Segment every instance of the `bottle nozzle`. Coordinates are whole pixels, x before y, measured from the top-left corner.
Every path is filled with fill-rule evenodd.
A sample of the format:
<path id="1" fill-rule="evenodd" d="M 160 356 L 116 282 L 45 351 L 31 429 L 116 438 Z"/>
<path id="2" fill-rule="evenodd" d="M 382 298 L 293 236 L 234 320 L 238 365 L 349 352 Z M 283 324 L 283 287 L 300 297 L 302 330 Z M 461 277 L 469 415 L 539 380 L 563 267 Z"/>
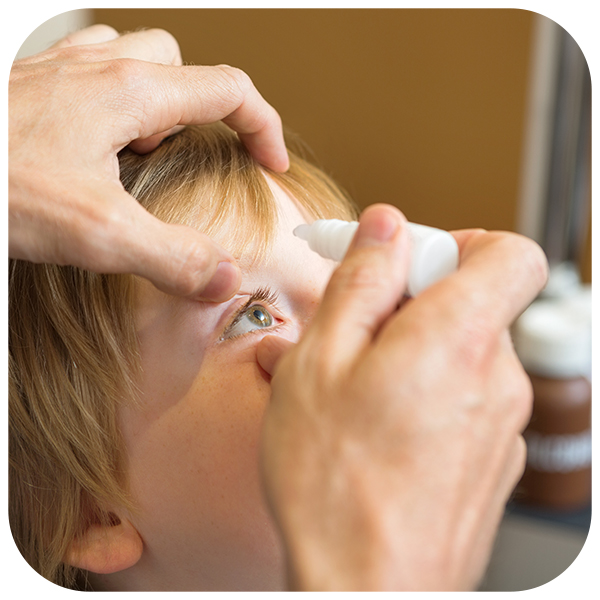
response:
<path id="1" fill-rule="evenodd" d="M 309 224 L 302 224 L 293 229 L 293 234 L 297 237 L 305 241 L 307 241 L 309 238 L 311 227 Z"/>

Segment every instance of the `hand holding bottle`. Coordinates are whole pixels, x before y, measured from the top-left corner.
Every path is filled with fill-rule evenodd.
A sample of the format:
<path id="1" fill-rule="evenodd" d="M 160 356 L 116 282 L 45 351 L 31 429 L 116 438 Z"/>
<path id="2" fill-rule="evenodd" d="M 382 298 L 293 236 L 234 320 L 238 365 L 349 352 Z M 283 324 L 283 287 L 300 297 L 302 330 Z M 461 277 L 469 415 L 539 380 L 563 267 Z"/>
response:
<path id="1" fill-rule="evenodd" d="M 291 585 L 303 590 L 447 590 L 474 589 L 484 571 L 505 502 L 522 472 L 526 449 L 521 434 L 531 411 L 531 388 L 509 340 L 508 326 L 545 284 L 546 260 L 537 244 L 515 234 L 474 231 L 454 232 L 462 259 L 458 270 L 397 310 L 407 280 L 409 243 L 406 222 L 395 208 L 380 205 L 367 208 L 347 256 L 333 276 L 320 309 L 301 341 L 294 347 L 271 335 L 258 346 L 259 363 L 272 375 L 273 395 L 266 414 L 263 438 L 263 470 L 267 494 L 288 551 Z"/>

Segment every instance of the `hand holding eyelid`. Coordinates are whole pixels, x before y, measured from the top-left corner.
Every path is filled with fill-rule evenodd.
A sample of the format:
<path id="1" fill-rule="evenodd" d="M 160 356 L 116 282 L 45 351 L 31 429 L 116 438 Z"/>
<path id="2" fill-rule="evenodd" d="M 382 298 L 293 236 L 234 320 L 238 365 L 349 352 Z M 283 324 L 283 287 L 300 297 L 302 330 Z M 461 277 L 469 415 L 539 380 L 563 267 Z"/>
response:
<path id="1" fill-rule="evenodd" d="M 10 73 L 9 100 L 9 257 L 33 262 L 75 266 L 100 273 L 132 273 L 149 279 L 156 287 L 170 294 L 218 302 L 231 298 L 241 283 L 239 271 L 232 255 L 193 228 L 167 224 L 150 215 L 123 187 L 119 179 L 117 153 L 129 143 L 146 153 L 177 127 L 188 124 L 204 124 L 223 121 L 236 132 L 258 162 L 276 171 L 285 171 L 289 165 L 280 118 L 275 109 L 264 100 L 246 73 L 231 67 L 182 66 L 178 43 L 165 31 L 154 29 L 119 36 L 111 27 L 95 26 L 74 34 L 43 53 L 15 61 Z"/>

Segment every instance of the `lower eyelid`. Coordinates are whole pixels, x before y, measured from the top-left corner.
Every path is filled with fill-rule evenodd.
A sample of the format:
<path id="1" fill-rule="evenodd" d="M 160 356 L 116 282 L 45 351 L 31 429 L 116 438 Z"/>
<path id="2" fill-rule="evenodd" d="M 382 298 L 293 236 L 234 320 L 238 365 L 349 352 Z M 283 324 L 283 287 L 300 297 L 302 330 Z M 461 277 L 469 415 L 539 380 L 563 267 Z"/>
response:
<path id="1" fill-rule="evenodd" d="M 287 323 L 281 322 L 277 324 L 269 327 L 256 329 L 235 335 L 231 337 L 227 338 L 223 336 L 219 339 L 219 342 L 227 342 L 242 338 L 253 335 L 263 333 L 267 334 L 271 334 L 278 331 L 284 327 Z"/>

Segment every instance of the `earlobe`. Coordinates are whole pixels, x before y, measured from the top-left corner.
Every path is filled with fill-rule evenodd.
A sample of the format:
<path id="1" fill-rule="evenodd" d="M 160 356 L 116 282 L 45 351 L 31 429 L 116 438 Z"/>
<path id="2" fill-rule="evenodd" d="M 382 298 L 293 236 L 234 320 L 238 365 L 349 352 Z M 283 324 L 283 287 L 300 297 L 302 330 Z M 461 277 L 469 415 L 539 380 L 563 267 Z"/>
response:
<path id="1" fill-rule="evenodd" d="M 84 534 L 72 541 L 65 557 L 65 562 L 71 566 L 99 574 L 109 574 L 124 570 L 131 567 L 137 563 L 141 557 L 143 550 L 143 541 L 135 528 L 127 519 L 123 519 L 116 525 L 94 525 L 89 527 Z"/>

